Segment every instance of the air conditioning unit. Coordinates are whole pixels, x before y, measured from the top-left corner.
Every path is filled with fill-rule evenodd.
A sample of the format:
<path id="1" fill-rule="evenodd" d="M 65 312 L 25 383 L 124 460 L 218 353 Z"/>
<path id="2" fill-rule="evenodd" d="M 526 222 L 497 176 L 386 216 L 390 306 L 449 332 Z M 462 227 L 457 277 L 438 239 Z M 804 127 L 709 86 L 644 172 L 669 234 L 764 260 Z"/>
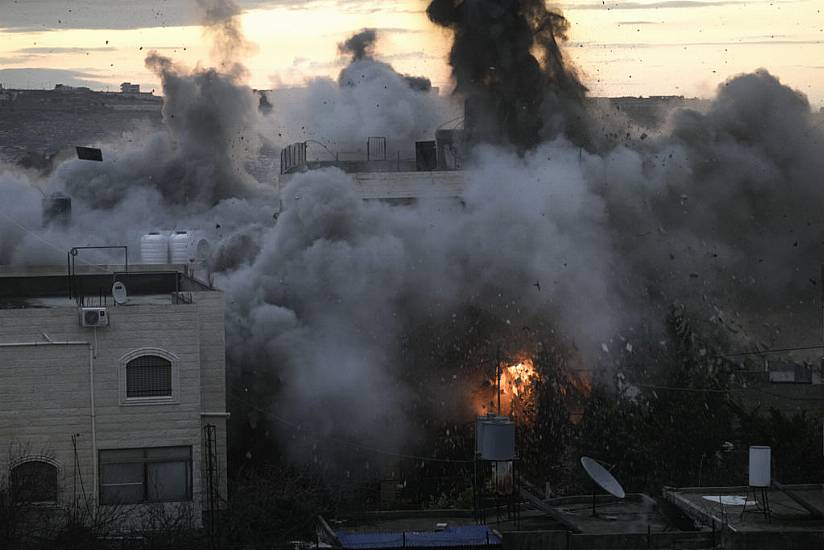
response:
<path id="1" fill-rule="evenodd" d="M 82 307 L 80 310 L 80 319 L 82 327 L 104 327 L 109 325 L 109 319 L 106 307 Z"/>

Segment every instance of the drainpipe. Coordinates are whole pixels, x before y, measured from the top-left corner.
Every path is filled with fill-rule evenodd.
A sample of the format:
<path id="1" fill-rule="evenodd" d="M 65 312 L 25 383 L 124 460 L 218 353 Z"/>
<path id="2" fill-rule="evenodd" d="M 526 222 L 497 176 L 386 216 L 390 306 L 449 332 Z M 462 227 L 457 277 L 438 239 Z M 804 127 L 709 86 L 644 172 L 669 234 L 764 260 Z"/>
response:
<path id="1" fill-rule="evenodd" d="M 91 434 L 93 477 L 93 503 L 96 504 L 98 496 L 98 461 L 96 439 L 96 422 L 94 380 L 94 358 L 95 350 L 91 343 L 87 341 L 53 341 L 49 340 L 44 342 L 26 342 L 0 343 L 0 348 L 32 347 L 51 346 L 84 346 L 88 347 L 89 353 L 89 380 L 90 402 L 90 416 Z"/>

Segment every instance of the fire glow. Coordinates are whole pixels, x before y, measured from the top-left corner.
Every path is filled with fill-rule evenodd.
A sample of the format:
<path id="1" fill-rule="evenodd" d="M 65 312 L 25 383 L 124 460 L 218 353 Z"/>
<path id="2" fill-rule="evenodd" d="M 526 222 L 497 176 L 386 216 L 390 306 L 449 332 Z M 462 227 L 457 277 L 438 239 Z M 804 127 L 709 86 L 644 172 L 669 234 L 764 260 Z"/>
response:
<path id="1" fill-rule="evenodd" d="M 500 377 L 500 414 L 511 415 L 517 407 L 518 403 L 531 398 L 530 390 L 535 382 L 539 379 L 539 374 L 531 358 L 523 357 L 518 359 L 516 363 L 502 366 L 499 373 Z M 498 381 L 494 373 L 486 388 L 477 392 L 473 398 L 475 412 L 479 415 L 498 412 Z"/>
<path id="2" fill-rule="evenodd" d="M 526 358 L 513 365 L 502 368 L 500 382 L 501 388 L 502 406 L 505 395 L 507 398 L 511 409 L 511 402 L 513 398 L 522 396 L 531 385 L 534 380 L 538 378 L 538 374 L 534 366 L 532 359 Z"/>

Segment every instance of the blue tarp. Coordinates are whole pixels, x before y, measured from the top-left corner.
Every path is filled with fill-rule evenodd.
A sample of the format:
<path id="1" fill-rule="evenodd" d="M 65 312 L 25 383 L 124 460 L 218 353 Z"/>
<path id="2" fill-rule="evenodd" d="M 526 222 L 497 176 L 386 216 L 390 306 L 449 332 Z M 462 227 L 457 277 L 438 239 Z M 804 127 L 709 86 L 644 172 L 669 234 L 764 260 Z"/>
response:
<path id="1" fill-rule="evenodd" d="M 444 547 L 490 545 L 500 545 L 501 541 L 486 525 L 468 525 L 451 527 L 439 531 L 378 532 L 356 532 L 338 531 L 336 534 L 341 543 L 343 548 L 350 549 L 392 548 L 413 547 Z"/>

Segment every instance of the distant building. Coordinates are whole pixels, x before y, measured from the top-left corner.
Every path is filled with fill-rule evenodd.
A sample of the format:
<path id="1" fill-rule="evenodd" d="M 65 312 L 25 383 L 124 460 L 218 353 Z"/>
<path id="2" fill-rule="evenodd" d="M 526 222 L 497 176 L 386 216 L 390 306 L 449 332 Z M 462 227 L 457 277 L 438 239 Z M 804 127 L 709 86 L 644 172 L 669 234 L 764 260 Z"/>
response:
<path id="1" fill-rule="evenodd" d="M 98 142 L 121 137 L 123 133 L 137 127 L 162 128 L 163 98 L 150 93 L 128 94 L 117 92 L 97 92 L 87 89 L 61 85 L 52 90 L 35 90 L 5 89 L 0 92 L 0 161 L 17 162 L 31 154 L 36 154 L 44 158 L 51 158 L 58 152 L 73 148 L 78 144 Z"/>
<path id="2" fill-rule="evenodd" d="M 129 82 L 123 82 L 120 86 L 121 93 L 134 94 L 140 94 L 140 84 L 133 84 Z"/>
<path id="3" fill-rule="evenodd" d="M 776 409 L 789 416 L 803 412 L 824 418 L 824 362 L 819 360 L 814 362 L 804 361 L 769 361 L 764 363 L 763 369 L 743 372 L 739 374 L 744 383 L 733 394 L 733 400 L 748 409 L 759 408 L 765 412 Z"/>
<path id="4" fill-rule="evenodd" d="M 180 266 L 130 266 L 128 271 L 90 265 L 70 278 L 65 269 L 3 268 L 0 275 L 0 490 L 5 487 L 14 501 L 59 510 L 88 505 L 128 510 L 129 521 L 136 521 L 148 504 L 161 503 L 183 511 L 186 506 L 199 524 L 203 513 L 219 508 L 226 495 L 226 414 L 223 294 L 189 277 Z M 124 284 L 127 296 L 116 305 L 111 291 L 116 280 Z"/>
<path id="5" fill-rule="evenodd" d="M 417 142 L 406 151 L 389 149 L 386 137 L 370 137 L 362 150 L 354 151 L 332 151 L 318 142 L 313 141 L 299 142 L 286 147 L 281 152 L 279 186 L 281 190 L 291 181 L 295 174 L 330 167 L 338 168 L 353 177 L 355 192 L 365 200 L 377 200 L 398 204 L 410 203 L 420 199 L 459 199 L 465 189 L 465 175 L 463 170 L 463 130 L 439 130 L 436 134 L 436 140 Z"/>
<path id="6" fill-rule="evenodd" d="M 718 534 L 716 538 L 723 548 L 735 550 L 771 550 L 778 548 L 785 550 L 805 550 L 815 548 L 824 548 L 824 489 L 821 484 L 778 486 L 774 484 L 756 497 L 752 494 L 752 489 L 745 486 L 721 487 L 663 488 L 663 499 L 697 522 L 710 527 Z"/>

